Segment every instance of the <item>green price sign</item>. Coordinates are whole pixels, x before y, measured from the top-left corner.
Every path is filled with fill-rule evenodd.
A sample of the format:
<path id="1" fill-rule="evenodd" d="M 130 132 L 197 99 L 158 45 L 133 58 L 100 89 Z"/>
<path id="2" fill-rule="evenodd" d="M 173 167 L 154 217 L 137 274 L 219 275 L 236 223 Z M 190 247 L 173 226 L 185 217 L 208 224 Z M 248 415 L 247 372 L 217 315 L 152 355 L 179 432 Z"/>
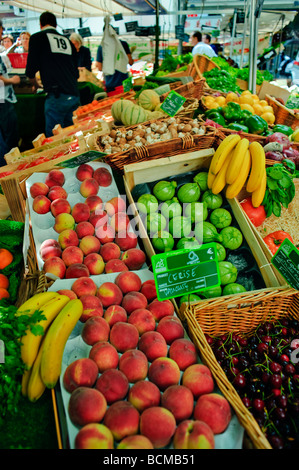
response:
<path id="1" fill-rule="evenodd" d="M 133 85 L 132 81 L 132 77 L 130 77 L 126 79 L 122 82 L 124 92 L 128 92 L 132 89 Z"/>
<path id="2" fill-rule="evenodd" d="M 289 285 L 295 289 L 299 290 L 299 251 L 291 241 L 287 239 L 285 239 L 271 260 L 272 263 L 281 274 L 285 278 Z"/>
<path id="3" fill-rule="evenodd" d="M 99 159 L 104 156 L 106 156 L 106 154 L 98 151 L 88 151 L 67 160 L 56 165 L 58 166 L 66 168 L 73 168 L 87 162 Z"/>
<path id="4" fill-rule="evenodd" d="M 218 261 L 217 256 L 217 249 L 215 243 L 208 243 L 192 249 L 175 250 L 170 252 L 153 255 L 151 259 L 157 292 L 157 296 L 159 300 L 169 299 L 204 290 L 220 285 L 220 278 Z"/>
<path id="5" fill-rule="evenodd" d="M 172 90 L 165 99 L 161 105 L 160 108 L 166 113 L 170 116 L 173 117 L 178 111 L 179 110 L 186 100 L 186 98 L 185 98 L 173 90 Z"/>

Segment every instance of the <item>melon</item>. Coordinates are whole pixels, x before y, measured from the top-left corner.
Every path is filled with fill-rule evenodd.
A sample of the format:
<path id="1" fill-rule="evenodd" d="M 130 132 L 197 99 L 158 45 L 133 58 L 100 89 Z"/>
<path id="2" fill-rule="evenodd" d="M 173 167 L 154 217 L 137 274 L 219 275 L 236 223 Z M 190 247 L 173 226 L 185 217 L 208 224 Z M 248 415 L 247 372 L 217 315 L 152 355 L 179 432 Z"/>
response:
<path id="1" fill-rule="evenodd" d="M 134 104 L 132 101 L 123 99 L 120 99 L 112 104 L 111 111 L 112 116 L 116 122 L 121 122 L 121 114 L 127 106 L 134 106 Z"/>
<path id="2" fill-rule="evenodd" d="M 139 105 L 148 110 L 154 110 L 157 105 L 160 104 L 160 99 L 159 95 L 153 90 L 149 89 L 148 90 L 144 90 L 140 93 L 138 101 Z"/>
<path id="3" fill-rule="evenodd" d="M 126 126 L 130 126 L 135 125 L 139 123 L 145 122 L 147 119 L 146 112 L 141 106 L 135 105 L 132 106 L 128 106 L 122 111 L 121 116 L 121 122 Z"/>

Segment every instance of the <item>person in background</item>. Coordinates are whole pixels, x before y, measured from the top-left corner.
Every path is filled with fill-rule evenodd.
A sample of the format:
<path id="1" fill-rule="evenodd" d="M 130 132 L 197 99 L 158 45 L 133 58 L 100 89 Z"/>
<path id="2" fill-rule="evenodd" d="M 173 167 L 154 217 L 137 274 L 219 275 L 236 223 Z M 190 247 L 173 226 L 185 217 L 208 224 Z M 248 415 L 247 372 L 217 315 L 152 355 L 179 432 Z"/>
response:
<path id="1" fill-rule="evenodd" d="M 217 57 L 217 55 L 210 45 L 209 45 L 202 41 L 202 36 L 201 32 L 197 31 L 195 31 L 191 37 L 191 45 L 193 46 L 192 53 L 193 55 L 198 54 L 205 55 L 209 57 Z"/>
<path id="2" fill-rule="evenodd" d="M 88 70 L 91 71 L 91 65 L 92 65 L 90 49 L 88 47 L 84 46 L 83 45 L 83 41 L 82 37 L 78 34 L 76 33 L 72 33 L 69 39 L 72 42 L 76 49 L 78 54 L 77 56 L 78 62 L 78 67 L 84 67 Z"/>
<path id="3" fill-rule="evenodd" d="M 114 90 L 118 86 L 122 85 L 122 82 L 128 77 L 128 73 L 123 73 L 115 69 L 115 73 L 112 75 L 107 75 L 104 77 L 105 79 L 106 90 L 109 92 Z M 99 71 L 102 71 L 103 57 L 102 47 L 100 44 L 97 51 L 96 61 L 95 65 Z M 121 43 L 128 57 L 128 61 L 129 65 L 133 65 L 134 62 L 131 53 L 128 43 L 124 40 L 120 40 Z"/>
<path id="4" fill-rule="evenodd" d="M 44 90 L 48 94 L 45 103 L 45 133 L 47 137 L 52 136 L 52 130 L 57 123 L 63 127 L 67 127 L 73 124 L 73 113 L 80 105 L 79 92 L 77 82 L 79 75 L 77 60 L 77 53 L 75 48 L 68 38 L 57 32 L 57 20 L 53 13 L 46 11 L 41 14 L 39 19 L 41 31 L 33 34 L 30 39 L 27 64 L 25 74 L 32 82 L 37 89 L 36 74 L 39 71 Z"/>
<path id="5" fill-rule="evenodd" d="M 221 45 L 217 42 L 217 38 L 215 39 L 214 37 L 214 42 L 212 43 L 211 41 L 212 39 L 210 35 L 209 34 L 205 34 L 203 37 L 203 42 L 211 47 L 217 55 L 221 52 L 223 51 L 223 49 Z"/>
<path id="6" fill-rule="evenodd" d="M 19 137 L 17 116 L 14 104 L 17 102 L 16 96 L 13 87 L 13 85 L 20 83 L 20 77 L 16 75 L 9 77 L 7 72 L 7 68 L 2 56 L 0 54 L 0 117 L 1 115 L 0 124 L 0 133 L 2 138 L 0 138 L 0 166 L 6 165 L 6 161 L 4 159 L 4 155 L 13 148 L 18 146 Z M 1 42 L 3 27 L 2 22 L 0 19 L 0 40 Z"/>
<path id="7" fill-rule="evenodd" d="M 29 32 L 22 32 L 19 37 L 17 41 L 8 51 L 10 53 L 27 53 L 29 48 L 29 44 L 30 36 L 31 36 Z"/>
<path id="8" fill-rule="evenodd" d="M 4 35 L 3 35 L 1 43 L 5 48 L 6 52 L 7 51 L 13 46 L 13 36 L 8 34 Z"/>

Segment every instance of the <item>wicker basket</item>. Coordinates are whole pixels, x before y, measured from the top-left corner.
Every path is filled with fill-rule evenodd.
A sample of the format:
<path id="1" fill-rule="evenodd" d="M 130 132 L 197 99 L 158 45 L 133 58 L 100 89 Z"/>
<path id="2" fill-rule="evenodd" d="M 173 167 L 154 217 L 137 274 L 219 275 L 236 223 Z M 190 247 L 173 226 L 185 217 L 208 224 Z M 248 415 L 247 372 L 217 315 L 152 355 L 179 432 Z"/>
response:
<path id="1" fill-rule="evenodd" d="M 199 100 L 202 96 L 204 91 L 205 81 L 205 79 L 202 79 L 190 82 L 189 82 L 185 84 L 180 84 L 180 86 L 172 88 L 172 90 L 174 90 L 178 93 L 186 98 L 194 98 Z M 164 101 L 167 96 L 168 96 L 169 92 L 166 92 L 160 96 L 160 102 Z"/>
<path id="2" fill-rule="evenodd" d="M 269 105 L 273 107 L 274 112 L 275 116 L 275 124 L 282 124 L 286 125 L 290 127 L 294 130 L 298 128 L 299 126 L 299 114 L 294 112 L 295 111 L 287 108 L 273 97 L 269 95 L 266 95 L 266 101 L 268 101 Z"/>
<path id="3" fill-rule="evenodd" d="M 220 68 L 220 67 L 210 59 L 207 56 L 199 54 L 195 54 L 193 58 L 193 63 L 198 75 L 198 77 L 203 78 L 203 73 L 207 71 L 209 71 L 215 68 L 221 69 Z"/>

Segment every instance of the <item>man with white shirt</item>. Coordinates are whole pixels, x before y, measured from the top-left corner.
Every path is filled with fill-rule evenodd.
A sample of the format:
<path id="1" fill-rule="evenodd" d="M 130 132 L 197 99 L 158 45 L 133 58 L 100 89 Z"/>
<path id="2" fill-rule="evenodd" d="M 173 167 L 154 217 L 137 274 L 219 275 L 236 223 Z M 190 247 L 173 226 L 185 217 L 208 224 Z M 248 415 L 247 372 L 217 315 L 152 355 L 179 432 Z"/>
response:
<path id="1" fill-rule="evenodd" d="M 205 55 L 212 58 L 213 57 L 217 57 L 217 55 L 214 51 L 210 45 L 206 44 L 202 41 L 202 36 L 201 32 L 197 31 L 196 30 L 191 37 L 191 45 L 193 46 L 192 53 L 194 55 L 198 54 Z"/>
<path id="2" fill-rule="evenodd" d="M 39 71 L 44 90 L 48 93 L 45 103 L 45 133 L 47 137 L 52 136 L 52 130 L 57 123 L 63 127 L 67 127 L 73 124 L 72 118 L 74 109 L 75 111 L 80 104 L 79 92 L 77 82 L 79 75 L 77 63 L 77 52 L 74 46 L 68 38 L 57 32 L 56 28 L 57 24 L 56 18 L 54 14 L 50 12 L 45 12 L 40 15 L 40 31 L 32 35 L 29 42 L 29 50 L 26 69 L 26 75 L 35 83 L 35 74 Z"/>

